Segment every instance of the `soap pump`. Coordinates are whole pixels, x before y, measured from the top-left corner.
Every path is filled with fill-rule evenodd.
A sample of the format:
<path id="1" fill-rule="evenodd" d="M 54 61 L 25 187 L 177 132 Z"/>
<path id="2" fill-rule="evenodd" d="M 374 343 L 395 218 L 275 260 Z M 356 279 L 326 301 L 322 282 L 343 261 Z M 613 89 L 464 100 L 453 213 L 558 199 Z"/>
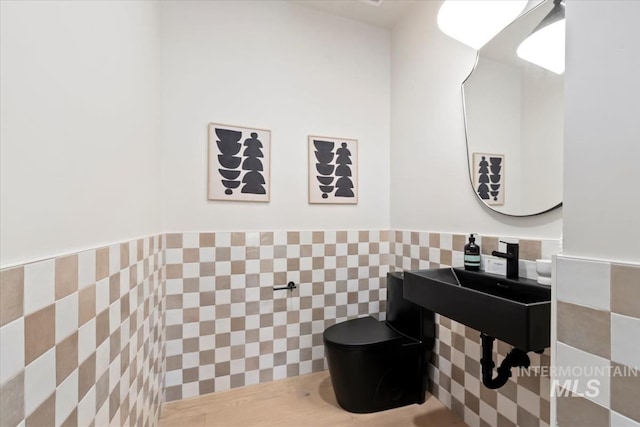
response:
<path id="1" fill-rule="evenodd" d="M 469 238 L 469 242 L 464 246 L 464 264 L 465 270 L 475 271 L 479 271 L 481 262 L 480 250 L 480 246 L 475 243 L 475 238 L 473 234 L 470 234 Z"/>

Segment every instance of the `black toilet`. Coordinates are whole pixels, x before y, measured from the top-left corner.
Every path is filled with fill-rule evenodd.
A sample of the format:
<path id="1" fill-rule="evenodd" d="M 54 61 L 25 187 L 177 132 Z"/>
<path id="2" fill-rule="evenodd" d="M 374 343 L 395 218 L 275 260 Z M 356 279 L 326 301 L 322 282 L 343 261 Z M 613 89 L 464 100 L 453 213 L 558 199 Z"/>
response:
<path id="1" fill-rule="evenodd" d="M 408 301 L 403 298 L 403 273 L 387 273 L 387 298 L 386 321 L 379 321 L 370 316 L 346 321 L 327 328 L 324 332 L 323 338 L 332 384 L 337 400 L 341 407 L 350 412 L 359 413 L 375 412 L 425 401 L 425 393 L 428 381 L 427 365 L 430 360 L 435 339 L 435 328 L 434 313 Z"/>

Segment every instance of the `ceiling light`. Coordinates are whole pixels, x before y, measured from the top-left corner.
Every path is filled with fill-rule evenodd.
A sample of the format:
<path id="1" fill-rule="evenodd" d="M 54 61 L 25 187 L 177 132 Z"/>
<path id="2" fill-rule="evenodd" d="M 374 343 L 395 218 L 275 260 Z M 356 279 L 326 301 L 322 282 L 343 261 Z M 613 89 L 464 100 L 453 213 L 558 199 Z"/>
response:
<path id="1" fill-rule="evenodd" d="M 526 6 L 528 0 L 446 0 L 440 8 L 437 19 L 438 26 L 447 35 L 477 50 L 490 40 L 516 18 Z"/>
<path id="2" fill-rule="evenodd" d="M 517 50 L 517 54 L 520 58 L 558 74 L 563 74 L 565 67 L 565 26 L 566 22 L 565 17 L 564 2 L 560 0 L 554 0 L 554 7 L 534 30 L 520 45 Z"/>

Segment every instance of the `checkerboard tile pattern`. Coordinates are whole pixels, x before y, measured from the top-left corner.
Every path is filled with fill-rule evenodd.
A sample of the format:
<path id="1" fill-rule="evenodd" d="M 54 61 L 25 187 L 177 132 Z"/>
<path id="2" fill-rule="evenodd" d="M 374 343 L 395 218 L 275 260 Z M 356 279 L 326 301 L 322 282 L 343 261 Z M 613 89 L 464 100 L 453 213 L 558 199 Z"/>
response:
<path id="1" fill-rule="evenodd" d="M 307 231 L 180 233 L 166 234 L 167 277 L 167 355 L 166 400 L 170 401 L 222 390 L 314 372 L 326 369 L 322 336 L 324 329 L 338 322 L 365 315 L 384 316 L 386 296 L 386 274 L 388 270 L 388 231 Z M 285 286 L 289 281 L 296 282 L 298 289 L 273 291 L 273 286 Z"/>
<path id="2" fill-rule="evenodd" d="M 625 264 L 602 260 L 584 259 L 558 256 L 556 264 L 557 276 L 557 335 L 558 339 L 556 363 L 560 369 L 573 369 L 572 373 L 558 378 L 560 385 L 570 380 L 573 389 L 582 395 L 558 393 L 557 406 L 558 425 L 562 427 L 577 425 L 598 425 L 616 427 L 629 426 L 640 426 L 640 407 L 637 400 L 640 395 L 640 342 L 638 338 L 640 327 L 640 264 Z M 598 380 L 597 393 L 586 393 L 584 388 L 588 380 Z M 589 367 L 598 367 L 605 375 L 589 372 Z"/>
<path id="3" fill-rule="evenodd" d="M 547 427 L 550 422 L 550 379 L 547 375 L 550 362 L 549 348 L 541 355 L 529 353 L 532 369 L 515 373 L 503 388 L 491 390 L 482 385 L 480 361 L 481 355 L 480 332 L 440 315 L 436 315 L 437 325 L 436 331 L 437 337 L 434 354 L 430 367 L 430 392 L 471 426 L 532 426 Z M 391 232 L 390 246 L 391 270 L 404 270 L 463 266 L 464 246 L 467 241 L 466 235 L 405 231 Z M 520 243 L 521 252 L 521 272 L 531 278 L 535 278 L 535 259 L 548 258 L 558 250 L 558 241 L 540 241 L 508 238 L 510 242 Z M 494 250 L 498 250 L 498 241 L 506 239 L 492 236 L 476 236 L 476 242 L 480 245 L 485 259 Z M 511 348 L 508 344 L 496 341 L 493 360 L 499 365 Z"/>
<path id="4" fill-rule="evenodd" d="M 164 382 L 164 236 L 157 235 L 149 237 L 6 269 L 0 272 L 0 395 L 0 425 L 5 426 L 157 426 Z"/>

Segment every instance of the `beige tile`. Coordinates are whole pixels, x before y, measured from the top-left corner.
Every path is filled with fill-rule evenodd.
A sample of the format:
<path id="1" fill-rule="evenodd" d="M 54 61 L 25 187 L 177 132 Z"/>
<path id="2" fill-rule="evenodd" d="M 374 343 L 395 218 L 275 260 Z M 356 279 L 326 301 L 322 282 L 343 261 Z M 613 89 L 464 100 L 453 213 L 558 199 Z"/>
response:
<path id="1" fill-rule="evenodd" d="M 199 238 L 199 247 L 215 247 L 215 233 L 200 233 Z"/>
<path id="2" fill-rule="evenodd" d="M 300 233 L 298 232 L 287 232 L 287 244 L 289 245 L 296 244 L 294 245 L 300 244 Z"/>
<path id="3" fill-rule="evenodd" d="M 611 310 L 613 312 L 633 317 L 640 318 L 640 266 L 625 265 L 619 264 L 611 264 Z"/>
<path id="4" fill-rule="evenodd" d="M 200 296 L 200 306 L 211 306 L 215 305 L 215 293 L 216 292 L 213 291 L 209 292 L 204 292 L 200 293 L 199 298 Z"/>
<path id="5" fill-rule="evenodd" d="M 519 258 L 525 260 L 529 260 L 534 261 L 542 257 L 541 244 L 541 240 L 528 240 L 520 239 L 519 242 Z"/>
<path id="6" fill-rule="evenodd" d="M 610 318 L 610 313 L 585 307 L 559 301 L 557 307 L 557 318 L 558 327 L 557 332 L 558 340 L 572 346 L 596 355 L 609 359 L 611 347 Z"/>
<path id="7" fill-rule="evenodd" d="M 78 367 L 78 331 L 69 336 L 56 346 L 56 384 L 59 385 Z"/>
<path id="8" fill-rule="evenodd" d="M 120 298 L 120 274 L 115 274 L 109 277 L 109 299 L 111 305 L 113 303 Z"/>
<path id="9" fill-rule="evenodd" d="M 109 419 L 112 421 L 117 411 L 120 407 L 120 385 L 118 382 L 109 395 L 109 400 L 108 404 L 109 410 Z"/>
<path id="10" fill-rule="evenodd" d="M 136 248 L 137 261 L 139 262 L 143 260 L 144 256 L 144 240 L 142 239 L 138 239 L 137 242 Z"/>
<path id="11" fill-rule="evenodd" d="M 167 279 L 177 279 L 182 278 L 183 272 L 183 265 L 181 264 L 167 264 L 166 267 L 166 275 Z"/>
<path id="12" fill-rule="evenodd" d="M 120 246 L 120 263 L 121 269 L 123 269 L 129 267 L 130 263 L 130 242 L 125 242 L 127 243 L 121 243 Z"/>
<path id="13" fill-rule="evenodd" d="M 322 231 L 314 231 L 312 234 L 312 243 L 317 244 L 323 244 L 324 242 L 324 232 Z"/>
<path id="14" fill-rule="evenodd" d="M 24 410 L 24 371 L 20 371 L 19 373 L 1 386 L 0 391 L 0 426 L 16 426 L 20 424 L 25 417 Z"/>
<path id="15" fill-rule="evenodd" d="M 96 348 L 109 337 L 110 328 L 109 317 L 109 309 L 107 308 L 97 315 L 96 320 Z"/>
<path id="16" fill-rule="evenodd" d="M 467 242 L 466 238 L 467 236 L 466 235 L 458 234 L 454 234 L 452 237 L 452 249 L 455 251 L 464 251 L 464 246 L 465 246 Z"/>
<path id="17" fill-rule="evenodd" d="M 231 235 L 231 246 L 245 246 L 246 239 L 245 238 L 245 233 L 243 232 L 232 232 Z"/>
<path id="18" fill-rule="evenodd" d="M 95 352 L 90 356 L 80 365 L 78 375 L 78 393 L 79 399 L 80 401 L 96 382 L 96 356 Z"/>
<path id="19" fill-rule="evenodd" d="M 608 410 L 589 400 L 582 397 L 574 396 L 563 396 L 557 398 L 557 425 L 565 427 L 605 426 L 609 426 L 609 410 Z"/>
<path id="20" fill-rule="evenodd" d="M 0 271 L 0 327 L 22 316 L 24 303 L 24 268 L 22 266 L 14 268 L 6 269 Z"/>
<path id="21" fill-rule="evenodd" d="M 246 261 L 231 261 L 231 274 L 244 274 L 245 272 Z"/>
<path id="22" fill-rule="evenodd" d="M 56 289 L 55 293 L 56 297 L 56 301 L 78 290 L 78 255 L 74 254 L 58 258 L 56 258 L 56 276 L 55 283 Z"/>
<path id="23" fill-rule="evenodd" d="M 54 392 L 37 408 L 26 419 L 25 427 L 38 427 L 51 426 L 55 425 L 55 407 L 56 393 Z"/>
<path id="24" fill-rule="evenodd" d="M 638 405 L 638 399 L 640 395 L 640 375 L 638 371 L 617 363 L 611 362 L 613 373 L 611 379 L 611 409 L 640 423 L 640 405 Z"/>
<path id="25" fill-rule="evenodd" d="M 452 264 L 452 251 L 450 250 L 441 249 L 440 252 L 440 262 L 442 265 L 451 266 Z"/>
<path id="26" fill-rule="evenodd" d="M 55 305 L 51 305 L 25 317 L 25 364 L 27 365 L 54 346 L 55 342 Z"/>
<path id="27" fill-rule="evenodd" d="M 169 248 L 182 248 L 183 244 L 182 233 L 167 233 L 166 238 L 166 247 Z"/>
<path id="28" fill-rule="evenodd" d="M 95 317 L 96 306 L 96 302 L 95 283 L 89 286 L 80 290 L 79 293 L 79 308 L 78 306 L 79 314 L 79 325 L 82 326 L 88 321 Z"/>
<path id="29" fill-rule="evenodd" d="M 96 249 L 96 281 L 101 280 L 109 276 L 109 250 L 110 249 L 107 247 Z"/>
<path id="30" fill-rule="evenodd" d="M 260 244 L 264 246 L 268 246 L 273 245 L 273 232 L 261 232 L 260 235 Z"/>
<path id="31" fill-rule="evenodd" d="M 200 252 L 198 248 L 184 248 L 183 251 L 183 262 L 186 263 L 190 263 L 199 262 L 200 260 Z"/>
<path id="32" fill-rule="evenodd" d="M 436 248 L 440 248 L 440 234 L 438 233 L 429 233 L 429 247 Z"/>
<path id="33" fill-rule="evenodd" d="M 337 231 L 336 234 L 336 242 L 339 243 L 347 243 L 348 239 L 348 235 L 347 231 Z"/>
<path id="34" fill-rule="evenodd" d="M 498 238 L 496 237 L 486 236 L 482 236 L 481 239 L 481 250 L 482 254 L 489 255 L 491 255 L 493 251 L 497 251 L 499 246 L 498 245 Z"/>

